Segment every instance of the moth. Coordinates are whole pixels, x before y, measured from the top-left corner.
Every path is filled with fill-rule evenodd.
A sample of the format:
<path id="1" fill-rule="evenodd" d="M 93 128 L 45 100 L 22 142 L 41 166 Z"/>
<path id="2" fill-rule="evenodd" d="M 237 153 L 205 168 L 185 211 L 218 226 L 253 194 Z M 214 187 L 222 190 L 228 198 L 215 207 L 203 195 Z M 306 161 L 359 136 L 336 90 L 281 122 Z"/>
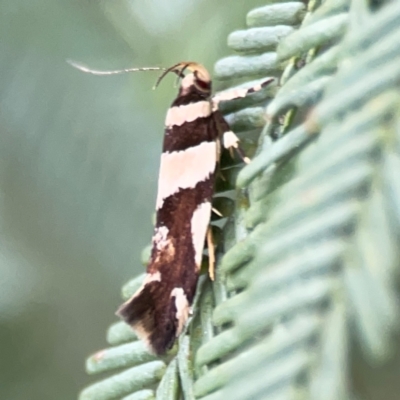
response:
<path id="1" fill-rule="evenodd" d="M 238 89 L 212 97 L 212 83 L 208 71 L 200 64 L 193 62 L 181 62 L 163 71 L 155 86 L 169 73 L 175 73 L 180 80 L 179 92 L 168 111 L 165 120 L 165 132 L 159 172 L 156 205 L 156 220 L 152 242 L 151 255 L 144 281 L 135 294 L 118 309 L 117 315 L 130 325 L 136 333 L 147 345 L 151 352 L 161 355 L 171 348 L 182 331 L 189 316 L 200 271 L 205 243 L 210 223 L 215 180 L 222 146 L 227 149 L 235 149 L 244 160 L 248 161 L 239 147 L 239 139 L 231 130 L 218 107 L 219 102 L 244 97 L 263 88 L 274 80 L 269 79 L 257 86 L 247 89 Z M 105 74 L 100 71 L 94 71 L 72 63 L 76 67 L 87 72 Z M 116 71 L 149 70 L 157 68 L 144 68 Z M 213 250 L 211 241 L 208 241 L 210 254 Z"/>

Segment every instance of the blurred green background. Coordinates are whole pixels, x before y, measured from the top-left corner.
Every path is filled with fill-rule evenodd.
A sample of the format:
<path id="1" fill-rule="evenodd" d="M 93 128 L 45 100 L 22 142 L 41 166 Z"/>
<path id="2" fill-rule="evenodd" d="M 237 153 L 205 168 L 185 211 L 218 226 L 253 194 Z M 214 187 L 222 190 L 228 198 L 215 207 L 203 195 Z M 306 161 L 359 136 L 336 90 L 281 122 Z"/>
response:
<path id="1" fill-rule="evenodd" d="M 144 267 L 140 263 L 140 251 L 150 240 L 164 114 L 176 92 L 173 77 L 165 81 L 156 92 L 151 90 L 158 73 L 141 73 L 110 77 L 97 77 L 77 71 L 64 62 L 69 58 L 99 69 L 115 69 L 134 66 L 169 66 L 184 59 L 204 63 L 210 70 L 215 61 L 228 53 L 225 44 L 227 34 L 234 29 L 244 27 L 244 13 L 263 1 L 197 0 L 100 1 L 0 0 L 0 236 L 0 400 L 53 400 L 74 399 L 81 388 L 92 380 L 84 373 L 84 360 L 91 353 L 105 346 L 105 330 L 116 318 L 113 314 L 120 302 L 120 286 Z"/>

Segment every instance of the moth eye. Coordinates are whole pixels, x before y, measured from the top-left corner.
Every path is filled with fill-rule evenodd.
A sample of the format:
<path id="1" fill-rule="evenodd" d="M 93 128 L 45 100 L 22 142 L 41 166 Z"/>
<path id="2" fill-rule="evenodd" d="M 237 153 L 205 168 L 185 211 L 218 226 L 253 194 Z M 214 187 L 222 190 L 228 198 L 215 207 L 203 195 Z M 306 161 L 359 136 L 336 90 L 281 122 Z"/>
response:
<path id="1" fill-rule="evenodd" d="M 210 83 L 208 82 L 203 81 L 199 79 L 196 79 L 196 85 L 200 90 L 205 91 L 209 91 L 210 87 Z"/>

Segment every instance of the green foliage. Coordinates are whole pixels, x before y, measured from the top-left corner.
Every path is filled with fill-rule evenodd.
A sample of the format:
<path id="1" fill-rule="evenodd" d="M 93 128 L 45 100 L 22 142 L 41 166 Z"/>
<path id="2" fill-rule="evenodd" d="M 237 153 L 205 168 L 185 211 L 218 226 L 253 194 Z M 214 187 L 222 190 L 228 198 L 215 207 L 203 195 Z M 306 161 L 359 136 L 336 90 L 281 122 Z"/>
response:
<path id="1" fill-rule="evenodd" d="M 236 166 L 227 172 L 227 183 L 236 181 L 235 208 L 223 227 L 216 281 L 211 284 L 205 276 L 200 281 L 192 319 L 177 348 L 163 361 L 154 361 L 122 322 L 110 328 L 108 340 L 113 347 L 98 353 L 87 361 L 90 373 L 130 368 L 83 390 L 80 399 L 148 398 L 178 399 L 180 394 L 186 399 L 222 400 L 261 399 L 351 399 L 356 389 L 350 373 L 350 342 L 357 342 L 362 350 L 362 358 L 372 365 L 386 362 L 394 349 L 393 335 L 399 322 L 394 279 L 398 271 L 398 248 L 396 244 L 400 221 L 399 146 L 399 36 L 400 2 L 388 3 L 372 13 L 368 1 L 356 0 L 351 2 L 328 0 L 321 5 L 317 1 L 309 2 L 307 11 L 302 3 L 275 3 L 248 13 L 248 30 L 232 33 L 227 42 L 241 54 L 220 60 L 215 67 L 215 78 L 232 81 L 245 77 L 252 79 L 267 75 L 280 76 L 281 85 L 243 101 L 226 106 L 227 119 L 237 131 L 247 132 L 242 136 L 249 150 L 257 145 L 252 163 L 239 171 Z M 123 293 L 126 298 L 140 285 L 141 277 L 128 284 Z M 250 133 L 263 125 L 263 130 L 257 144 Z M 224 208 L 232 191 L 219 194 Z"/>
<path id="2" fill-rule="evenodd" d="M 163 120 L 173 92 L 173 79 L 164 81 L 156 92 L 151 89 L 156 77 L 153 73 L 135 74 L 105 78 L 89 76 L 73 69 L 64 60 L 73 59 L 96 68 L 112 69 L 133 66 L 170 65 L 181 59 L 195 59 L 209 65 L 225 51 L 225 35 L 243 20 L 243 11 L 260 0 L 241 2 L 229 8 L 229 19 L 224 10 L 232 0 L 204 0 L 197 2 L 184 0 L 106 1 L 0 0 L 0 267 L 0 354 L 0 399 L 70 400 L 94 378 L 85 375 L 82 360 L 95 349 L 104 345 L 104 328 L 112 321 L 114 312 L 120 301 L 118 290 L 122 282 L 143 269 L 137 256 L 151 235 L 151 219 L 162 135 Z M 136 15 L 150 4 L 146 18 L 140 20 Z M 169 10 L 168 19 L 161 10 Z M 172 1 L 185 7 L 171 6 Z"/>

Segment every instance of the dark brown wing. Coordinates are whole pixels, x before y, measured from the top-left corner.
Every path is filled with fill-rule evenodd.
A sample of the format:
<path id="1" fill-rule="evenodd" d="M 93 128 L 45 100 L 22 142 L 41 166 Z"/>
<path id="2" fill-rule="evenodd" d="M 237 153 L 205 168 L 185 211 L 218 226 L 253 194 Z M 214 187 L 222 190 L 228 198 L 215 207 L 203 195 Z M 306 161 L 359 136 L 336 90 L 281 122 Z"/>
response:
<path id="1" fill-rule="evenodd" d="M 176 338 L 180 334 L 187 319 L 194 296 L 200 268 L 203 249 L 211 214 L 211 203 L 214 187 L 215 170 L 218 157 L 219 141 L 210 107 L 210 115 L 167 128 L 164 141 L 164 149 L 161 160 L 158 190 L 156 224 L 153 236 L 151 258 L 147 268 L 147 277 L 142 287 L 118 310 L 118 314 L 133 327 L 140 337 L 146 341 L 155 354 L 162 354 L 172 346 Z"/>

